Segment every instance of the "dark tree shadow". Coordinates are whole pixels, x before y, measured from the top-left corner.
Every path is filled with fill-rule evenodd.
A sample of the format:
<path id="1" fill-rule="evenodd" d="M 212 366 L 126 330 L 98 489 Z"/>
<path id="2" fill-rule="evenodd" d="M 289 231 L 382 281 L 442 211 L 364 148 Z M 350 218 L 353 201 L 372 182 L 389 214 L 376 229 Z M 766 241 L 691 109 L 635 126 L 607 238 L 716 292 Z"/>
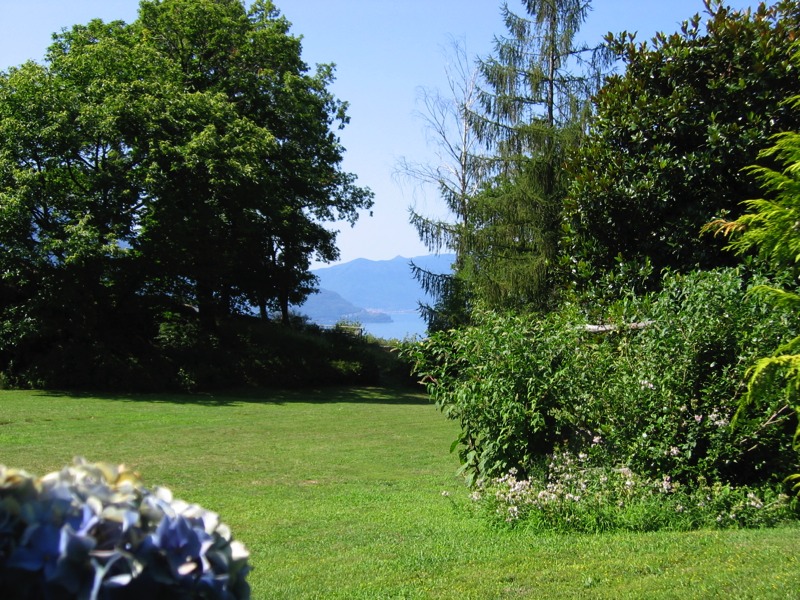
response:
<path id="1" fill-rule="evenodd" d="M 54 397 L 81 399 L 89 398 L 120 402 L 161 403 L 227 407 L 250 403 L 282 405 L 306 403 L 311 404 L 328 404 L 343 403 L 395 405 L 421 405 L 432 404 L 422 388 L 394 387 L 379 387 L 333 387 L 278 389 L 254 389 L 196 393 L 126 393 L 47 390 L 38 392 L 38 395 Z"/>

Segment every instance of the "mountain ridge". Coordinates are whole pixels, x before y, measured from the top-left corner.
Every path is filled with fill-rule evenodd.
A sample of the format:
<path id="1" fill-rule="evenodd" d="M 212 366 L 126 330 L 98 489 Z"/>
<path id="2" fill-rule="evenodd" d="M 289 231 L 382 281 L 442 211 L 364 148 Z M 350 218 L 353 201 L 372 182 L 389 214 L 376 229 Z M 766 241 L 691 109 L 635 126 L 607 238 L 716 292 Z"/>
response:
<path id="1" fill-rule="evenodd" d="M 421 302 L 429 302 L 433 299 L 423 291 L 419 283 L 414 279 L 411 267 L 412 262 L 430 271 L 440 273 L 450 272 L 454 257 L 451 253 L 408 258 L 400 256 L 386 260 L 375 260 L 359 258 L 341 264 L 318 268 L 311 271 L 317 278 L 320 293 L 312 294 L 304 304 L 295 309 L 316 322 L 330 322 L 332 318 L 358 320 L 351 315 L 358 313 L 369 319 L 384 319 L 380 315 L 416 310 Z M 341 305 L 341 313 L 335 305 L 343 300 L 347 303 Z"/>

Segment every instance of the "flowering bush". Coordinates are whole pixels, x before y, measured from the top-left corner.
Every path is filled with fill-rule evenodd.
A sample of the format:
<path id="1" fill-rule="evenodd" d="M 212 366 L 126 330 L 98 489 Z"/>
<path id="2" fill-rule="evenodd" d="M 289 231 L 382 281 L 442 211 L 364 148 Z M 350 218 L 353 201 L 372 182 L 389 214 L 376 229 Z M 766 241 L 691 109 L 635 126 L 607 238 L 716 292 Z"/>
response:
<path id="1" fill-rule="evenodd" d="M 731 427 L 742 395 L 746 370 L 756 357 L 769 354 L 782 341 L 800 333 L 800 315 L 763 306 L 746 291 L 766 279 L 737 269 L 722 270 L 665 276 L 661 292 L 645 297 L 629 296 L 604 309 L 609 330 L 599 334 L 586 329 L 586 318 L 579 305 L 566 303 L 547 315 L 507 315 L 477 311 L 474 326 L 435 334 L 420 343 L 408 345 L 403 352 L 443 413 L 460 424 L 461 431 L 454 443 L 469 481 L 500 477 L 512 468 L 525 477 L 560 444 L 600 459 L 607 468 L 625 464 L 649 480 L 659 479 L 664 473 L 689 486 L 701 477 L 735 486 L 765 484 L 781 478 L 795 466 L 798 457 L 790 441 L 797 422 L 791 403 L 777 386 L 753 410 L 741 411 Z M 644 328 L 629 328 L 625 324 L 647 322 Z"/>
<path id="2" fill-rule="evenodd" d="M 627 467 L 612 468 L 593 463 L 588 455 L 556 451 L 541 475 L 523 478 L 513 469 L 501 477 L 480 481 L 471 494 L 472 501 L 496 523 L 512 527 L 521 526 L 540 531 L 562 531 L 595 532 L 615 530 L 646 531 L 665 529 L 682 531 L 700 528 L 717 528 L 773 526 L 797 518 L 797 501 L 782 493 L 779 487 L 765 485 L 758 488 L 717 483 L 711 484 L 701 479 L 687 486 L 673 481 L 668 474 L 654 480 L 640 476 Z"/>
<path id="3" fill-rule="evenodd" d="M 125 468 L 102 463 L 92 464 L 77 458 L 74 465 L 40 478 L 0 465 L 0 589 L 5 600 L 110 600 L 140 598 L 180 600 L 236 600 L 249 598 L 247 552 L 240 543 L 232 540 L 230 530 L 214 513 L 173 498 L 167 488 L 145 489 L 136 475 Z"/>

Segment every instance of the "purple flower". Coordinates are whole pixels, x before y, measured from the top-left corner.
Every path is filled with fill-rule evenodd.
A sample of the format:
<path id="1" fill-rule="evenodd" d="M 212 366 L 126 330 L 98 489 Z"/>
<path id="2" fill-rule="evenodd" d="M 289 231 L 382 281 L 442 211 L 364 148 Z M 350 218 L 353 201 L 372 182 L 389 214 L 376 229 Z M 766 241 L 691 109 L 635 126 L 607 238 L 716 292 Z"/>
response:
<path id="1" fill-rule="evenodd" d="M 212 540 L 202 527 L 196 527 L 186 518 L 180 515 L 173 517 L 165 515 L 155 531 L 147 537 L 142 548 L 146 552 L 160 552 L 167 558 L 172 573 L 176 580 L 199 577 L 204 571 L 204 556 L 206 549 L 211 545 Z"/>
<path id="2" fill-rule="evenodd" d="M 48 582 L 55 576 L 59 554 L 60 538 L 60 529 L 51 523 L 36 523 L 28 526 L 23 535 L 19 545 L 12 554 L 7 564 L 8 568 L 15 568 L 30 571 L 36 571 L 43 570 L 45 578 Z"/>

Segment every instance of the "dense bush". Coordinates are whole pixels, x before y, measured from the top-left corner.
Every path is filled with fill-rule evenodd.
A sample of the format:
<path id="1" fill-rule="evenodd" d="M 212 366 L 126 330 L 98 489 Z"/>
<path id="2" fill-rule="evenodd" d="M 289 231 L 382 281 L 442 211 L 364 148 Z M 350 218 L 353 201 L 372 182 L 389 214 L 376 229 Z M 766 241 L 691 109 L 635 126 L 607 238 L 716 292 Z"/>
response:
<path id="1" fill-rule="evenodd" d="M 278 323 L 247 317 L 226 320 L 212 335 L 197 326 L 195 322 L 183 319 L 166 327 L 162 326 L 162 333 L 159 339 L 161 352 L 168 361 L 173 386 L 188 390 L 213 389 L 248 386 L 277 386 L 347 384 L 375 384 L 380 377 L 375 357 L 376 350 L 367 340 L 344 331 L 326 330 L 301 322 L 288 326 Z"/>
<path id="2" fill-rule="evenodd" d="M 470 479 L 500 477 L 515 468 L 523 479 L 542 466 L 557 447 L 585 454 L 610 467 L 627 467 L 647 479 L 660 480 L 664 475 L 681 484 L 691 484 L 702 477 L 712 483 L 747 484 L 762 482 L 786 471 L 797 458 L 790 445 L 795 416 L 778 393 L 757 412 L 740 415 L 735 428 L 730 425 L 743 390 L 744 373 L 755 357 L 771 352 L 780 342 L 799 331 L 794 315 L 767 308 L 745 292 L 750 285 L 738 269 L 666 276 L 663 291 L 652 297 L 624 299 L 606 310 L 611 319 L 604 333 L 588 332 L 583 314 L 573 305 L 542 317 L 480 313 L 475 328 L 441 333 L 405 350 L 439 408 L 463 427 L 454 448 L 458 447 L 464 470 Z M 645 324 L 642 328 L 628 328 L 630 322 Z"/>
<path id="3" fill-rule="evenodd" d="M 760 199 L 751 199 L 746 202 L 747 212 L 734 221 L 718 218 L 703 229 L 732 236 L 729 248 L 741 255 L 747 255 L 754 251 L 762 262 L 777 271 L 788 273 L 789 281 L 796 286 L 800 256 L 800 235 L 798 231 L 798 219 L 800 215 L 800 131 L 780 133 L 773 138 L 774 145 L 759 154 L 760 164 L 752 166 L 748 169 L 762 185 L 765 196 Z M 774 351 L 774 355 L 761 357 L 749 372 L 748 389 L 741 405 L 761 404 L 769 395 L 777 381 L 782 385 L 790 406 L 800 416 L 798 396 L 800 389 L 800 336 L 787 341 Z M 800 295 L 791 289 L 792 285 L 781 287 L 761 286 L 756 292 L 769 304 L 800 313 Z M 800 114 L 800 94 L 783 101 L 784 106 L 792 108 L 795 114 Z M 800 41 L 793 44 L 795 66 L 800 65 Z M 800 473 L 795 473 L 787 479 L 796 482 L 793 489 L 800 494 Z M 794 434 L 794 447 L 800 451 L 800 425 Z"/>
<path id="4" fill-rule="evenodd" d="M 574 359 L 573 354 L 582 333 L 573 325 L 577 316 L 565 311 L 540 320 L 520 315 L 501 315 L 487 312 L 475 314 L 476 325 L 465 329 L 436 333 L 419 343 L 406 346 L 404 352 L 414 365 L 435 402 L 447 417 L 460 422 L 462 429 L 452 448 L 458 447 L 464 471 L 471 480 L 478 475 L 499 475 L 514 467 L 523 472 L 539 457 L 548 453 L 565 433 L 564 422 L 555 411 L 562 403 L 556 384 Z"/>
<path id="5" fill-rule="evenodd" d="M 53 343 L 37 351 L 36 359 L 28 361 L 21 355 L 9 361 L 0 381 L 5 387 L 129 391 L 196 391 L 261 386 L 277 386 L 359 384 L 373 385 L 380 382 L 399 380 L 395 372 L 406 368 L 377 341 L 342 330 L 325 330 L 299 320 L 290 325 L 244 316 L 221 318 L 213 329 L 202 327 L 196 313 L 172 311 L 162 315 L 157 332 L 140 332 L 141 339 L 135 341 L 139 351 L 131 352 L 131 340 L 123 344 L 102 343 L 96 339 L 73 339 L 69 344 Z"/>

